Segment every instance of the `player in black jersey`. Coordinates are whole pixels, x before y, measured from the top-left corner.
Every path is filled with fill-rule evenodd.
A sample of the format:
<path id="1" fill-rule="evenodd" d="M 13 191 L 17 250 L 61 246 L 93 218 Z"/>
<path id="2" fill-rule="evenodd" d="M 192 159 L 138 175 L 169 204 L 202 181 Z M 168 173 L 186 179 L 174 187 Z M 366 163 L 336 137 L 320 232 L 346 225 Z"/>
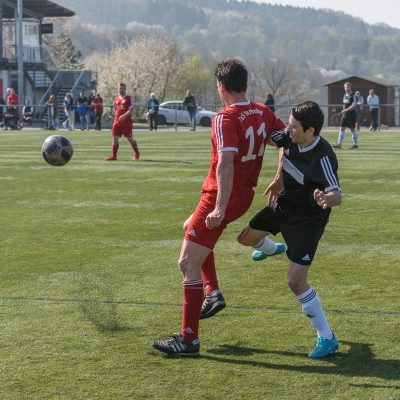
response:
<path id="1" fill-rule="evenodd" d="M 356 110 L 358 106 L 357 103 L 357 99 L 354 92 L 352 90 L 352 84 L 349 82 L 345 82 L 344 87 L 345 93 L 343 99 L 343 108 L 341 111 L 341 127 L 338 138 L 338 143 L 332 147 L 339 149 L 341 148 L 345 137 L 345 132 L 346 128 L 350 129 L 352 133 L 353 144 L 351 149 L 358 149 L 358 133 L 356 127 L 357 114 Z"/>
<path id="2" fill-rule="evenodd" d="M 275 244 L 266 235 L 281 233 L 287 245 L 286 253 L 289 260 L 288 273 L 288 286 L 297 297 L 302 306 L 303 313 L 309 318 L 318 335 L 316 347 L 309 355 L 310 358 L 319 358 L 327 356 L 338 349 L 338 342 L 327 321 L 317 293 L 307 282 L 308 271 L 330 215 L 331 207 L 341 204 L 341 191 L 337 173 L 338 165 L 336 156 L 330 144 L 319 135 L 325 117 L 318 104 L 308 101 L 293 107 L 289 119 L 289 126 L 287 130 L 271 136 L 271 140 L 280 150 L 280 161 L 276 177 L 263 194 L 269 194 L 269 204 L 255 216 L 238 236 L 239 243 L 256 248 L 252 255 L 253 260 L 258 261 L 266 258 Z"/>

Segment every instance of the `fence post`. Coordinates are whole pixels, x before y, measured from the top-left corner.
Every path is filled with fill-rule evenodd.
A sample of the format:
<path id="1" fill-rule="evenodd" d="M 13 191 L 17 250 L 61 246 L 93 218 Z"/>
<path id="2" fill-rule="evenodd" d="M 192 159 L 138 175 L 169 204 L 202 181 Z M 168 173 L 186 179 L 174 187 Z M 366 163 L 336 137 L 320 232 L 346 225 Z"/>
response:
<path id="1" fill-rule="evenodd" d="M 176 132 L 177 130 L 177 110 L 175 107 L 175 119 L 174 126 Z"/>

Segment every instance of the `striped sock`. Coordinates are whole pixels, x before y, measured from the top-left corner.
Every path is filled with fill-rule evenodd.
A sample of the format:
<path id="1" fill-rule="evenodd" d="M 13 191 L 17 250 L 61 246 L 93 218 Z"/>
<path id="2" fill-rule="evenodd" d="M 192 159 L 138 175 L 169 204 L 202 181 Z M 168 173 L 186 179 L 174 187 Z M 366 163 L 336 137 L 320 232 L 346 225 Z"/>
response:
<path id="1" fill-rule="evenodd" d="M 261 251 L 268 255 L 273 255 L 277 251 L 277 247 L 276 243 L 271 240 L 266 236 L 264 236 L 260 241 L 257 246 L 254 246 L 254 249 Z"/>
<path id="2" fill-rule="evenodd" d="M 312 325 L 317 331 L 318 337 L 321 337 L 325 339 L 332 339 L 333 335 L 324 313 L 320 300 L 317 294 L 314 289 L 310 287 L 307 291 L 298 296 L 297 297 L 301 304 L 303 313 L 309 318 Z"/>

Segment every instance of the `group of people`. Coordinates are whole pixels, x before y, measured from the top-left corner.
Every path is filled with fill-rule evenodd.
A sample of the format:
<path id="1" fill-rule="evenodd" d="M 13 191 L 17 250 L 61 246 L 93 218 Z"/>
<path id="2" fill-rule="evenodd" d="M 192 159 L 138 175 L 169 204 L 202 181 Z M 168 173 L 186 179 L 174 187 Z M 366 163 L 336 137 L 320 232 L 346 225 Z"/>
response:
<path id="1" fill-rule="evenodd" d="M 20 113 L 18 108 L 19 104 L 19 97 L 16 92 L 14 88 L 8 88 L 7 91 L 6 100 L 2 97 L 0 97 L 0 126 L 7 130 L 8 129 L 20 129 L 24 126 L 28 126 L 31 125 L 33 119 L 34 111 L 30 98 L 26 97 L 24 106 L 21 113 L 22 115 L 22 124 L 20 121 L 19 115 Z"/>
<path id="2" fill-rule="evenodd" d="M 346 128 L 350 129 L 352 133 L 353 144 L 350 149 L 358 149 L 358 134 L 360 131 L 360 124 L 362 123 L 363 117 L 364 98 L 359 91 L 353 91 L 351 82 L 345 82 L 344 85 L 343 107 L 341 111 L 340 131 L 338 137 L 338 143 L 332 147 L 341 150 L 343 141 L 344 141 Z M 371 122 L 369 131 L 375 132 L 378 130 L 379 120 L 379 97 L 375 93 L 373 89 L 370 89 L 367 99 L 367 104 L 369 108 L 369 113 Z"/>
<path id="3" fill-rule="evenodd" d="M 151 93 L 150 98 L 147 104 L 148 113 L 149 129 L 151 131 L 157 131 L 158 123 L 159 100 L 156 97 L 155 93 Z M 191 129 L 191 131 L 196 131 L 196 114 L 197 106 L 195 97 L 191 91 L 187 90 L 186 94 L 183 100 L 183 105 L 188 112 Z"/>
<path id="4" fill-rule="evenodd" d="M 90 130 L 92 126 L 94 130 L 101 130 L 101 120 L 104 108 L 103 105 L 103 100 L 100 94 L 93 90 L 87 98 L 82 90 L 75 102 L 73 93 L 66 93 L 64 98 L 63 105 L 65 119 L 62 123 L 63 129 L 75 130 L 75 124 L 77 120 L 80 122 L 80 130 Z M 51 95 L 46 103 L 46 110 L 45 114 L 49 122 L 47 128 L 56 130 L 60 129 L 59 112 L 56 96 Z"/>
<path id="5" fill-rule="evenodd" d="M 214 117 L 212 124 L 212 145 L 210 170 L 202 186 L 200 200 L 194 212 L 184 223 L 184 237 L 178 263 L 183 276 L 183 294 L 181 331 L 164 340 L 157 340 L 152 344 L 154 348 L 170 356 L 185 357 L 198 357 L 200 351 L 199 328 L 200 320 L 212 317 L 225 308 L 226 304 L 218 283 L 214 254 L 214 247 L 227 225 L 242 216 L 251 206 L 267 144 L 279 148 L 279 160 L 275 178 L 263 193 L 268 197 L 267 205 L 253 217 L 238 236 L 238 243 L 254 248 L 251 257 L 256 263 L 285 252 L 289 261 L 287 274 L 289 287 L 298 300 L 304 315 L 309 319 L 317 334 L 316 344 L 308 356 L 312 358 L 323 358 L 336 351 L 339 343 L 326 318 L 317 292 L 307 281 L 308 272 L 333 207 L 341 204 L 341 190 L 337 173 L 338 165 L 336 156 L 331 146 L 320 134 L 324 119 L 324 113 L 316 102 L 306 101 L 292 107 L 287 127 L 267 105 L 247 100 L 246 96 L 248 73 L 246 66 L 238 59 L 226 59 L 217 64 L 214 72 L 217 82 L 217 89 L 224 108 Z M 270 234 L 275 235 L 280 232 L 286 243 L 276 243 L 269 238 Z"/>

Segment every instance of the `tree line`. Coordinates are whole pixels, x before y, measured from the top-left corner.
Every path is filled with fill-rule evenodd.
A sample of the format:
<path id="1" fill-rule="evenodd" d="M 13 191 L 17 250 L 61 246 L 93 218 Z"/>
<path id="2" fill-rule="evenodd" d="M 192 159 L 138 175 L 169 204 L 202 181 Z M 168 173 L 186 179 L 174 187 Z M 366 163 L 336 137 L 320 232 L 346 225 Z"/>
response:
<path id="1" fill-rule="evenodd" d="M 192 89 L 203 104 L 216 103 L 218 99 L 212 77 L 213 65 L 222 58 L 236 56 L 244 60 L 251 71 L 249 93 L 255 100 L 263 100 L 267 92 L 271 92 L 279 104 L 309 98 L 321 101 L 321 87 L 327 80 L 321 71 L 342 71 L 349 75 L 362 75 L 384 79 L 395 84 L 400 74 L 400 56 L 397 50 L 400 44 L 400 31 L 384 25 L 369 25 L 358 19 L 341 12 L 231 0 L 112 0 L 56 0 L 77 13 L 77 17 L 65 19 L 65 23 L 57 25 L 70 39 L 75 51 L 69 57 L 98 72 L 100 88 L 107 97 L 116 81 L 125 73 L 127 82 L 138 101 L 146 99 L 151 91 L 156 91 L 161 100 L 181 98 L 186 89 Z M 81 57 L 76 60 L 77 52 Z"/>

